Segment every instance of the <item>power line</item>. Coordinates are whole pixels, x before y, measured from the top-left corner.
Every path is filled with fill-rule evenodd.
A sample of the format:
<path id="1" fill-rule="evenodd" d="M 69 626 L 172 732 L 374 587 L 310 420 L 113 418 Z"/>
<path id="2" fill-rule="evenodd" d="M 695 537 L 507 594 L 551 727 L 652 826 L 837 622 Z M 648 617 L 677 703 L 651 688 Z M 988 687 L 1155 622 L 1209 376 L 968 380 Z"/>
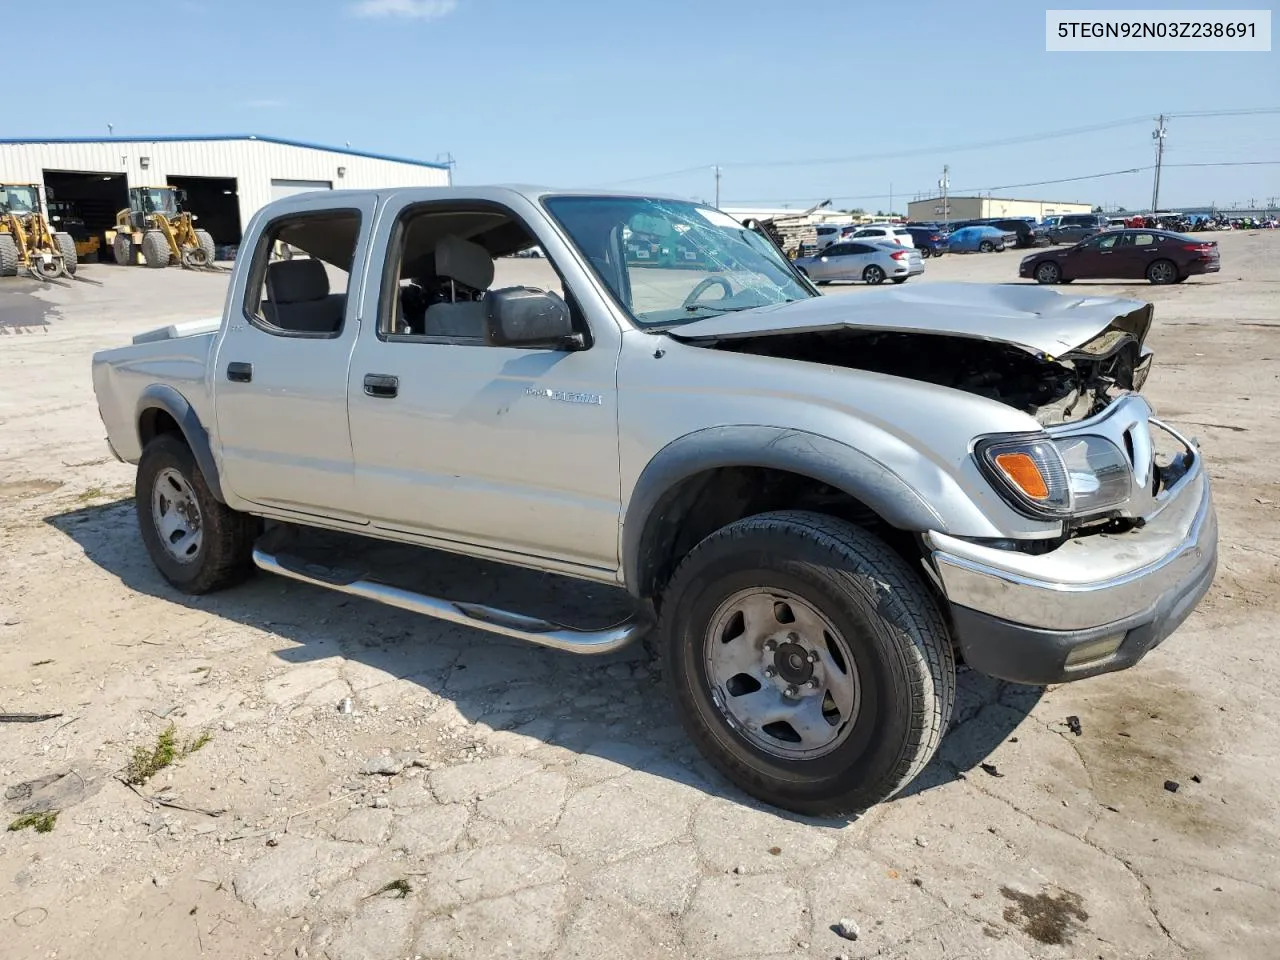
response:
<path id="1" fill-rule="evenodd" d="M 915 148 L 839 157 L 762 161 L 739 161 L 718 164 L 721 168 L 760 169 L 848 164 L 889 159 L 898 159 L 935 154 L 987 149 L 1098 132 L 1149 122 L 1150 116 L 1139 116 L 1103 122 L 1079 127 L 956 145 Z M 1167 118 L 1207 118 L 1280 114 L 1280 107 L 1259 107 L 1228 110 L 1208 110 L 1163 114 Z M 601 187 L 645 183 L 705 171 L 708 164 L 700 165 L 667 172 L 597 184 Z"/>

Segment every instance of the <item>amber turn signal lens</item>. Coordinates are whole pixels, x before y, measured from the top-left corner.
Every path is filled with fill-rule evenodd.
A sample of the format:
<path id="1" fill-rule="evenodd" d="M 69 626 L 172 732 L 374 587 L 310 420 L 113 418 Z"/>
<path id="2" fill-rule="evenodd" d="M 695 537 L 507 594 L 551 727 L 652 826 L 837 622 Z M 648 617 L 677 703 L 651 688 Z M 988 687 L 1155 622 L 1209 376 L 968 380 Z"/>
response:
<path id="1" fill-rule="evenodd" d="M 1007 452 L 998 454 L 994 458 L 995 463 L 1010 481 L 1029 498 L 1038 501 L 1046 501 L 1049 497 L 1049 489 L 1035 461 L 1030 455 L 1020 452 Z"/>

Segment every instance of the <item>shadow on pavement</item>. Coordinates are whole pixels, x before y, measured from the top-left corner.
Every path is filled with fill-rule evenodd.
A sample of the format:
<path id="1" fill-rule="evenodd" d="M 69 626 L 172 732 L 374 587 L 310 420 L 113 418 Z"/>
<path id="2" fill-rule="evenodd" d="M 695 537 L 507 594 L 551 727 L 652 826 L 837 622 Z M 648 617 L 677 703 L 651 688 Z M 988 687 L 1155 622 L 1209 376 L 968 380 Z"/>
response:
<path id="1" fill-rule="evenodd" d="M 131 590 L 269 632 L 287 643 L 274 652 L 281 661 L 324 675 L 321 665 L 339 658 L 371 669 L 357 671 L 369 684 L 351 683 L 356 706 L 376 698 L 380 685 L 404 679 L 453 704 L 465 720 L 519 733 L 585 756 L 595 756 L 749 806 L 760 806 L 715 772 L 687 740 L 647 647 L 642 643 L 603 657 L 585 657 L 530 645 L 419 616 L 325 589 L 260 573 L 235 589 L 194 598 L 174 591 L 154 569 L 138 533 L 132 500 L 50 514 L 44 520 L 78 544 L 89 559 Z M 314 543 L 341 551 L 344 567 L 369 566 L 401 586 L 453 600 L 488 604 L 582 627 L 602 627 L 618 622 L 632 611 L 625 592 L 580 581 L 437 552 L 338 534 L 316 533 Z M 953 725 L 936 757 L 902 795 L 913 796 L 964 777 L 1015 731 L 1039 698 L 1041 690 L 1008 684 L 961 670 Z M 804 823 L 839 827 L 847 821 L 813 819 L 775 810 L 775 814 Z M 323 676 L 317 676 L 317 692 L 323 696 Z"/>

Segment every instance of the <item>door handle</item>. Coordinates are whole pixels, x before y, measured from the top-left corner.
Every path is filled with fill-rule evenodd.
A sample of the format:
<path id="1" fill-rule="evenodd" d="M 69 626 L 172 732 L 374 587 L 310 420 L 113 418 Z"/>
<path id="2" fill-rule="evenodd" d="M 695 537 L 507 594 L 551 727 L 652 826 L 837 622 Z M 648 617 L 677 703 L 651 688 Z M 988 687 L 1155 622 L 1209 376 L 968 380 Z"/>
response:
<path id="1" fill-rule="evenodd" d="M 227 380 L 234 382 L 242 382 L 246 383 L 252 381 L 253 367 L 251 363 L 239 362 L 230 362 L 227 367 L 226 374 Z"/>
<path id="2" fill-rule="evenodd" d="M 365 394 L 371 397 L 382 398 L 395 398 L 398 394 L 398 377 L 389 375 L 371 374 L 366 374 L 363 380 L 363 386 Z"/>

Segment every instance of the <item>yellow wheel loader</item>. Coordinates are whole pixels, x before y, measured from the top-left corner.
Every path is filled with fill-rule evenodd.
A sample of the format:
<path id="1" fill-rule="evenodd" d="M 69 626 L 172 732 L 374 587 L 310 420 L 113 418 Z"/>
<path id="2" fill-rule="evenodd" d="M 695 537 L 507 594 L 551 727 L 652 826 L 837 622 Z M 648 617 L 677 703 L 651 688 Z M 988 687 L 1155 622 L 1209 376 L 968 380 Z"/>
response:
<path id="1" fill-rule="evenodd" d="M 116 228 L 106 231 L 106 242 L 111 247 L 115 263 L 123 265 L 136 265 L 140 254 L 147 267 L 155 269 L 167 267 L 171 262 L 190 269 L 213 268 L 215 254 L 214 239 L 208 232 L 194 227 L 195 215 L 180 209 L 181 191 L 171 187 L 140 187 L 129 190 L 130 208 L 118 212 Z"/>
<path id="2" fill-rule="evenodd" d="M 75 241 L 68 233 L 52 231 L 41 207 L 39 186 L 35 184 L 0 184 L 0 276 L 15 276 L 24 271 L 38 279 L 53 280 L 63 276 L 74 276 L 78 262 Z"/>

